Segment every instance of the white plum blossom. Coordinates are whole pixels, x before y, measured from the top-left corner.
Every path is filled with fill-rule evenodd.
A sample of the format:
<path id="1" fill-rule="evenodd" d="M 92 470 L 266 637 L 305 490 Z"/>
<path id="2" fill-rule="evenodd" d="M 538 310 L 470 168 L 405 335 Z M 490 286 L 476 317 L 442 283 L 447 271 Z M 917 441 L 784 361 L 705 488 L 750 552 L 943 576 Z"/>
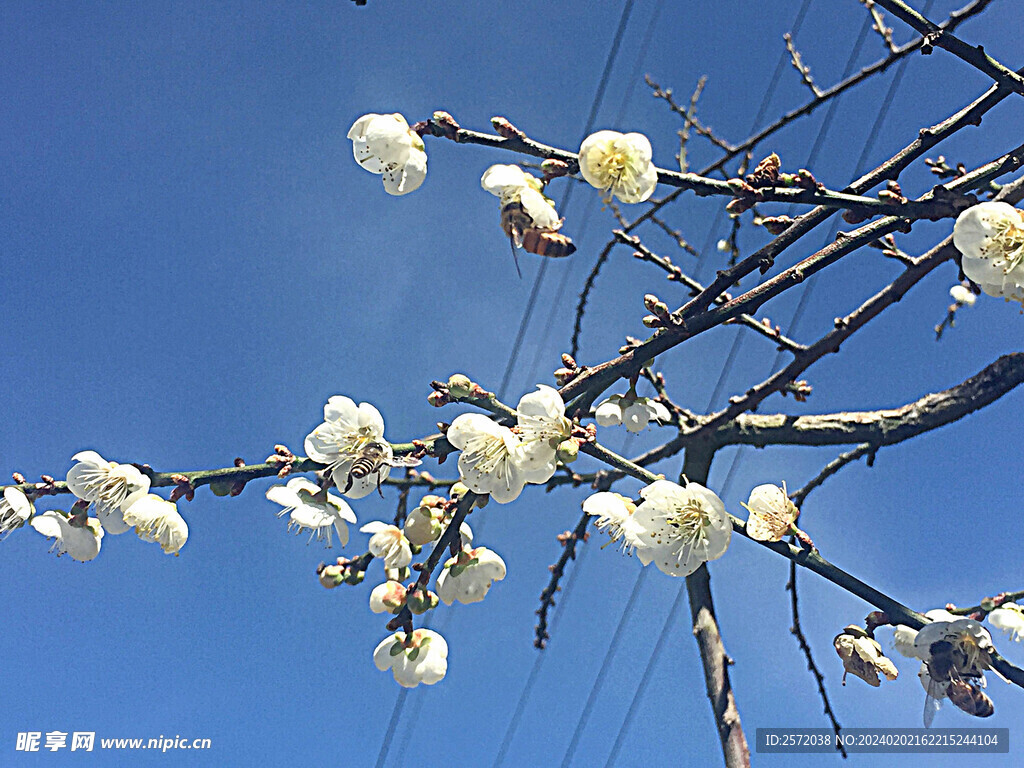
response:
<path id="1" fill-rule="evenodd" d="M 4 538 L 12 531 L 22 526 L 34 513 L 34 505 L 21 490 L 13 487 L 8 487 L 3 490 L 3 495 L 0 499 L 0 539 Z"/>
<path id="2" fill-rule="evenodd" d="M 363 168 L 375 174 L 382 175 L 385 191 L 392 195 L 403 195 L 418 189 L 423 182 L 427 171 L 427 158 L 421 137 L 412 130 L 403 116 L 397 113 L 383 115 L 370 113 L 361 117 L 353 124 L 347 135 L 353 142 L 353 153 L 356 160 Z"/>
<path id="3" fill-rule="evenodd" d="M 958 618 L 952 621 L 932 621 L 919 630 L 915 639 L 916 656 L 927 662 L 932 656 L 932 646 L 939 641 L 946 641 L 952 644 L 955 652 L 959 654 L 963 663 L 957 665 L 958 671 L 968 676 L 978 677 L 984 670 L 990 668 L 988 653 L 994 649 L 990 633 L 978 622 L 972 619 Z"/>
<path id="4" fill-rule="evenodd" d="M 762 484 L 752 490 L 747 503 L 743 504 L 749 512 L 746 528 L 748 535 L 753 539 L 759 541 L 779 541 L 790 532 L 799 512 L 786 493 L 785 486 L 780 487 L 772 484 Z"/>
<path id="5" fill-rule="evenodd" d="M 976 298 L 975 294 L 965 286 L 961 284 L 956 284 L 949 289 L 949 295 L 958 305 L 965 306 L 970 306 L 974 305 Z"/>
<path id="6" fill-rule="evenodd" d="M 375 665 L 381 672 L 390 668 L 397 683 L 405 688 L 416 688 L 419 684 L 432 685 L 443 679 L 447 671 L 448 646 L 443 637 L 437 632 L 427 629 L 415 629 L 407 640 L 406 633 L 399 631 L 384 639 L 376 648 L 373 655 Z"/>
<path id="7" fill-rule="evenodd" d="M 378 410 L 369 403 L 361 403 L 357 406 L 353 400 L 344 396 L 338 395 L 330 398 L 324 408 L 324 422 L 317 427 L 305 438 L 304 447 L 308 456 L 316 461 L 327 465 L 335 484 L 345 497 L 359 499 L 373 492 L 388 476 L 393 455 L 391 445 L 383 438 L 384 422 Z M 351 476 L 352 465 L 360 458 L 363 450 L 375 443 L 381 452 L 380 460 L 374 470 L 359 478 Z"/>
<path id="8" fill-rule="evenodd" d="M 594 187 L 612 195 L 625 203 L 638 203 L 648 199 L 657 185 L 657 170 L 652 163 L 652 150 L 649 140 L 640 133 L 623 134 L 609 130 L 602 130 L 587 137 L 580 146 L 579 157 L 580 171 L 586 181 Z"/>
<path id="9" fill-rule="evenodd" d="M 894 629 L 894 640 L 893 647 L 902 655 L 909 658 L 921 658 L 915 643 L 919 631 L 905 625 L 896 625 Z M 961 618 L 944 609 L 932 609 L 923 614 L 933 622 L 950 622 Z"/>
<path id="10" fill-rule="evenodd" d="M 508 428 L 497 424 L 489 418 L 481 414 L 464 414 L 454 419 L 445 436 L 453 446 L 462 451 L 457 462 L 462 481 L 473 493 L 488 494 L 498 503 L 507 503 L 518 497 L 527 482 L 525 474 L 516 461 L 521 448 L 521 440 Z"/>
<path id="11" fill-rule="evenodd" d="M 29 523 L 38 533 L 55 540 L 50 551 L 56 550 L 58 557 L 65 553 L 78 562 L 86 562 L 95 558 L 100 550 L 104 531 L 97 518 L 87 518 L 84 525 L 72 525 L 69 519 L 56 510 L 33 515 Z"/>
<path id="12" fill-rule="evenodd" d="M 72 458 L 77 462 L 67 473 L 68 488 L 75 496 L 94 505 L 96 514 L 105 531 L 112 534 L 122 534 L 132 527 L 124 522 L 122 505 L 129 496 L 136 493 L 149 491 L 150 479 L 137 468 L 131 465 L 107 461 L 95 451 L 81 451 Z"/>
<path id="13" fill-rule="evenodd" d="M 400 582 L 389 580 L 376 586 L 371 592 L 369 600 L 371 611 L 375 613 L 395 613 L 405 605 L 407 590 Z"/>
<path id="14" fill-rule="evenodd" d="M 481 187 L 499 198 L 502 208 L 517 203 L 522 207 L 522 211 L 529 220 L 529 226 L 544 231 L 556 231 L 561 227 L 562 223 L 553 202 L 543 194 L 543 184 L 539 178 L 524 172 L 518 165 L 493 165 L 481 176 Z M 523 233 L 508 232 L 515 238 Z M 516 241 L 516 245 L 520 246 L 521 242 Z"/>
<path id="15" fill-rule="evenodd" d="M 645 566 L 654 561 L 659 569 L 670 576 L 686 576 L 697 570 L 703 563 L 720 557 L 726 550 L 731 539 L 732 525 L 723 503 L 717 495 L 698 483 L 690 482 L 685 488 L 666 480 L 657 480 L 639 492 L 643 500 L 632 517 L 641 529 L 638 537 L 643 546 L 636 548 L 637 556 Z"/>
<path id="16" fill-rule="evenodd" d="M 484 190 L 498 197 L 504 197 L 516 190 L 527 188 L 540 192 L 543 187 L 541 180 L 531 174 L 526 173 L 520 166 L 512 164 L 497 164 L 489 167 L 481 177 L 481 185 Z"/>
<path id="17" fill-rule="evenodd" d="M 501 557 L 484 546 L 468 550 L 464 549 L 456 556 L 446 562 L 437 580 L 438 595 L 445 604 L 450 606 L 455 601 L 465 604 L 469 604 L 482 601 L 488 592 L 493 582 L 503 580 L 506 574 L 506 566 Z"/>
<path id="18" fill-rule="evenodd" d="M 589 515 L 598 517 L 595 524 L 599 530 L 608 532 L 611 542 L 620 542 L 623 553 L 630 554 L 637 548 L 643 546 L 640 535 L 643 530 L 633 517 L 637 507 L 631 499 L 613 492 L 599 492 L 588 497 L 582 504 L 583 511 Z"/>
<path id="19" fill-rule="evenodd" d="M 538 484 L 547 482 L 553 475 L 557 466 L 556 455 L 558 445 L 572 434 L 572 423 L 565 415 L 565 405 L 557 390 L 547 385 L 538 385 L 538 391 L 523 395 L 517 406 L 517 422 L 521 442 L 516 459 L 528 483 Z"/>
<path id="20" fill-rule="evenodd" d="M 122 506 L 124 513 L 124 522 L 135 529 L 138 536 L 144 541 L 158 543 L 165 553 L 177 555 L 187 541 L 188 535 L 188 526 L 177 510 L 176 504 L 155 494 L 150 494 L 140 491 L 127 498 Z"/>
<path id="21" fill-rule="evenodd" d="M 401 569 L 410 564 L 412 560 L 412 555 L 409 541 L 401 530 L 395 526 L 387 524 L 381 521 L 373 521 L 360 528 L 361 532 L 372 534 L 368 546 L 369 550 L 375 557 L 382 558 L 386 569 Z"/>
<path id="22" fill-rule="evenodd" d="M 881 647 L 864 629 L 855 625 L 850 625 L 834 638 L 834 646 L 844 665 L 843 685 L 849 672 L 876 688 L 880 686 L 879 671 L 889 680 L 895 680 L 898 676 L 898 671 L 893 662 L 882 654 Z"/>
<path id="23" fill-rule="evenodd" d="M 517 407 L 517 433 L 481 414 L 463 414 L 453 421 L 446 434 L 448 441 L 461 452 L 458 464 L 462 482 L 474 493 L 489 494 L 497 503 L 507 503 L 517 498 L 527 483 L 538 484 L 548 482 L 557 467 L 556 455 L 559 443 L 571 435 L 572 424 L 564 414 L 564 404 L 556 389 L 540 384 L 537 391 L 523 396 Z"/>
<path id="24" fill-rule="evenodd" d="M 1004 202 L 982 202 L 964 211 L 958 216 L 953 233 L 953 242 L 962 255 L 962 267 L 965 275 L 980 286 L 986 294 L 1024 303 L 1024 218 L 1021 211 Z"/>
<path id="25" fill-rule="evenodd" d="M 1004 603 L 989 613 L 987 619 L 992 626 L 1007 633 L 1011 641 L 1020 641 L 1024 633 L 1024 609 L 1017 603 Z"/>
<path id="26" fill-rule="evenodd" d="M 288 530 L 295 529 L 296 534 L 308 529 L 310 533 L 309 542 L 314 538 L 325 543 L 326 548 L 332 548 L 333 532 L 337 533 L 341 546 L 348 544 L 349 532 L 346 523 L 356 523 L 356 516 L 347 503 L 341 498 L 331 494 L 306 478 L 297 477 L 289 480 L 287 484 L 271 486 L 266 492 L 266 498 L 284 507 L 276 516 L 281 517 L 290 512 Z"/>
<path id="27" fill-rule="evenodd" d="M 650 421 L 665 423 L 671 421 L 671 414 L 665 406 L 656 400 L 628 393 L 624 395 L 613 395 L 598 404 L 595 410 L 595 420 L 599 426 L 608 427 L 624 424 L 629 432 L 638 433 L 645 429 Z"/>

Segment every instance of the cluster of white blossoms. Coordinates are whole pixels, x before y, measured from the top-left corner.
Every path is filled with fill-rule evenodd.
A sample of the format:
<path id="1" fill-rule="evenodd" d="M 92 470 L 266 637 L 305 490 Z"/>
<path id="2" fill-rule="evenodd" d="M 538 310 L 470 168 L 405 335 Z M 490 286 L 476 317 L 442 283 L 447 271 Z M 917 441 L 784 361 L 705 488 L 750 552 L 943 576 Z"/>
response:
<path id="1" fill-rule="evenodd" d="M 1024 306 L 1024 218 L 1021 211 L 1004 202 L 982 202 L 962 212 L 955 223 L 952 241 L 962 255 L 963 273 L 989 295 L 1019 302 Z"/>
<path id="2" fill-rule="evenodd" d="M 624 552 L 636 554 L 645 567 L 653 561 L 661 571 L 671 576 L 688 576 L 706 562 L 716 559 L 724 554 L 731 540 L 732 524 L 721 498 L 699 483 L 691 482 L 684 487 L 666 480 L 657 480 L 640 491 L 642 502 L 637 505 L 619 494 L 604 492 L 592 495 L 583 504 L 584 511 L 598 517 L 597 527 L 608 531 L 613 541 L 620 542 Z"/>
<path id="3" fill-rule="evenodd" d="M 384 188 L 391 195 L 403 195 L 418 189 L 426 176 L 427 160 L 423 142 L 401 114 L 370 114 L 359 117 L 346 135 L 353 143 L 353 156 L 362 168 L 383 177 Z M 642 203 L 651 196 L 657 184 L 657 168 L 653 165 L 651 142 L 642 134 L 602 130 L 588 136 L 581 144 L 578 155 L 580 173 L 590 185 L 625 203 Z M 552 202 L 541 193 L 541 181 L 514 165 L 493 165 L 485 172 L 480 182 L 484 189 L 501 198 L 502 206 L 519 201 L 537 229 L 556 231 L 561 223 Z"/>
<path id="4" fill-rule="evenodd" d="M 353 124 L 347 135 L 352 141 L 355 160 L 366 170 L 382 176 L 385 191 L 392 195 L 403 195 L 418 189 L 424 181 L 427 170 L 427 158 L 421 137 L 412 130 L 403 116 L 399 113 L 383 115 L 370 113 L 361 117 Z"/>
<path id="5" fill-rule="evenodd" d="M 652 150 L 650 142 L 643 134 L 637 133 L 624 134 L 609 130 L 601 130 L 587 137 L 579 149 L 579 165 L 581 174 L 590 185 L 626 203 L 638 203 L 649 199 L 657 184 L 657 170 L 652 161 Z"/>
<path id="6" fill-rule="evenodd" d="M 142 540 L 159 544 L 165 553 L 177 555 L 188 539 L 188 527 L 173 503 L 149 492 L 150 479 L 134 466 L 107 461 L 95 451 L 83 451 L 73 457 L 75 463 L 66 475 L 68 489 L 80 500 L 70 515 L 58 509 L 36 513 L 34 505 L 22 491 L 13 487 L 5 488 L 0 507 L 0 536 L 26 524 L 44 536 L 53 539 L 51 550 L 80 562 L 90 561 L 99 555 L 104 534 L 118 535 L 133 529 Z M 96 513 L 94 517 L 87 516 L 90 508 Z"/>
<path id="7" fill-rule="evenodd" d="M 622 395 L 614 394 L 597 405 L 594 414 L 595 420 L 599 426 L 605 427 L 625 425 L 629 432 L 638 433 L 645 429 L 650 421 L 667 424 L 671 419 L 671 414 L 663 404 L 654 399 L 637 396 L 633 389 Z"/>
<path id="8" fill-rule="evenodd" d="M 446 437 L 453 446 L 461 451 L 458 463 L 461 480 L 473 493 L 488 494 L 498 503 L 507 503 L 517 498 L 527 484 L 542 484 L 548 481 L 556 471 L 558 446 L 570 437 L 573 425 L 565 415 L 564 404 L 556 389 L 545 385 L 538 385 L 538 391 L 526 395 L 518 402 L 516 431 L 498 424 L 483 414 L 465 414 L 456 418 L 447 430 Z"/>

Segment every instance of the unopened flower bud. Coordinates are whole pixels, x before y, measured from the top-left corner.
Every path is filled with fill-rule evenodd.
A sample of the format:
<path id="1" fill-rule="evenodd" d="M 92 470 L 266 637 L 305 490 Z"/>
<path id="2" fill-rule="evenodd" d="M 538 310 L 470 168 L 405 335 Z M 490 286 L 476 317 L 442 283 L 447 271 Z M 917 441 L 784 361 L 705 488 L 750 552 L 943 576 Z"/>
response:
<path id="1" fill-rule="evenodd" d="M 400 582 L 390 580 L 375 587 L 370 594 L 370 609 L 375 613 L 388 613 L 397 614 L 406 603 L 407 597 L 407 590 Z"/>
<path id="2" fill-rule="evenodd" d="M 450 401 L 447 393 L 434 391 L 428 397 L 428 403 L 435 407 L 440 407 L 445 405 Z"/>
<path id="3" fill-rule="evenodd" d="M 576 377 L 577 371 L 566 368 L 559 368 L 554 373 L 554 377 L 559 386 L 563 386 Z"/>
<path id="4" fill-rule="evenodd" d="M 412 613 L 418 615 L 422 614 L 436 607 L 439 602 L 438 596 L 430 590 L 420 589 L 416 589 L 409 592 L 406 600 L 406 604 Z"/>
<path id="5" fill-rule="evenodd" d="M 724 239 L 720 239 L 717 243 L 716 247 L 719 252 L 726 252 L 730 251 L 730 246 L 728 240 Z"/>
<path id="6" fill-rule="evenodd" d="M 577 369 L 578 365 L 573 357 L 567 353 L 562 353 L 561 358 L 563 365 L 570 369 Z"/>
<path id="7" fill-rule="evenodd" d="M 458 399 L 462 399 L 470 397 L 473 391 L 473 383 L 468 377 L 463 374 L 455 373 L 449 379 L 447 385 L 451 397 Z"/>
<path id="8" fill-rule="evenodd" d="M 355 570 L 349 569 L 344 579 L 345 583 L 353 586 L 362 583 L 365 577 L 365 571 L 361 570 Z"/>
<path id="9" fill-rule="evenodd" d="M 455 483 L 450 487 L 449 494 L 450 498 L 456 502 L 469 492 L 469 488 L 463 483 L 460 481 Z"/>
<path id="10" fill-rule="evenodd" d="M 662 321 L 657 317 L 653 315 L 646 315 L 642 321 L 644 326 L 650 328 L 655 328 L 662 327 Z"/>
<path id="11" fill-rule="evenodd" d="M 577 459 L 579 451 L 579 445 L 573 438 L 560 442 L 556 450 L 556 456 L 558 460 L 564 464 L 568 464 L 573 462 Z"/>
<path id="12" fill-rule="evenodd" d="M 406 537 L 414 546 L 423 546 L 435 540 L 441 535 L 443 528 L 441 520 L 442 513 L 440 508 L 424 505 L 421 501 L 421 505 L 411 512 L 405 522 L 404 531 Z"/>
<path id="13" fill-rule="evenodd" d="M 541 164 L 541 169 L 546 177 L 553 178 L 564 176 L 568 173 L 568 164 L 563 161 L 555 159 L 546 159 Z"/>
<path id="14" fill-rule="evenodd" d="M 337 565 L 328 565 L 321 568 L 318 574 L 320 583 L 327 589 L 335 588 L 345 581 L 345 567 Z"/>

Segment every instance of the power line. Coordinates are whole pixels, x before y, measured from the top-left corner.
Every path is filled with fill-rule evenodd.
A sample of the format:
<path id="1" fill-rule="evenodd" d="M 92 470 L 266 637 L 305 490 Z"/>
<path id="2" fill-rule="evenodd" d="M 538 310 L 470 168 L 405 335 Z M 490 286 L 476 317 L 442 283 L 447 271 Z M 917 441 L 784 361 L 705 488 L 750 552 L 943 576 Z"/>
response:
<path id="1" fill-rule="evenodd" d="M 608 83 L 635 0 L 627 0 L 620 19 L 589 115 L 583 131 L 584 136 L 588 135 L 592 129 Z M 526 305 L 498 392 L 499 398 L 504 397 L 526 330 L 535 307 L 537 298 L 549 263 L 549 259 L 543 259 Z M 575 184 L 568 184 L 558 209 L 566 210 Z"/>
<path id="2" fill-rule="evenodd" d="M 681 606 L 685 588 L 683 584 L 678 594 L 632 700 L 612 748 L 606 767 L 611 768 L 623 744 L 625 735 L 636 713 L 638 704 L 645 691 L 656 661 L 662 650 L 664 640 L 667 636 L 675 615 Z M 891 105 L 904 73 L 908 61 L 904 60 L 899 64 L 878 116 L 869 134 L 855 169 L 856 173 L 863 166 L 873 147 L 883 121 Z M 722 495 L 726 495 L 742 459 L 742 446 L 736 451 L 722 486 Z M 814 287 L 813 281 L 803 293 L 790 325 L 790 335 L 801 319 L 807 296 Z M 852 69 L 866 36 L 869 20 L 865 20 L 860 37 L 848 62 L 847 69 Z M 815 157 L 824 133 L 832 121 L 827 114 L 811 154 Z M 925 15 L 929 12 L 934 0 L 928 0 Z M 777 354 L 773 369 L 777 367 L 782 351 Z M 837 230 L 839 225 L 835 221 L 832 226 Z M 834 230 L 827 241 L 834 237 Z M 833 112 L 831 104 L 829 113 Z"/>

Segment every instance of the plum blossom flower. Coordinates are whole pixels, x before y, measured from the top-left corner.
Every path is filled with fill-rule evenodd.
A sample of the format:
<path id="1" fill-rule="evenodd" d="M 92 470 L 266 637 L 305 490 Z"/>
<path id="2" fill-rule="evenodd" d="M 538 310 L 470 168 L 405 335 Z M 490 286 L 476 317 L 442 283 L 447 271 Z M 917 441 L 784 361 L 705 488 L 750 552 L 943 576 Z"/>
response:
<path id="1" fill-rule="evenodd" d="M 13 487 L 8 487 L 3 490 L 3 495 L 0 499 L 0 541 L 14 530 L 22 526 L 34 513 L 34 505 L 21 490 Z"/>
<path id="2" fill-rule="evenodd" d="M 639 203 L 649 198 L 657 185 L 657 170 L 652 163 L 652 150 L 649 140 L 640 133 L 623 134 L 609 130 L 602 130 L 586 138 L 580 147 L 579 156 L 580 171 L 586 181 L 594 187 L 612 195 L 625 203 Z"/>
<path id="3" fill-rule="evenodd" d="M 393 455 L 391 445 L 384 440 L 384 422 L 378 410 L 369 403 L 356 404 L 348 397 L 338 395 L 330 398 L 324 408 L 324 422 L 317 427 L 305 438 L 304 445 L 307 455 L 314 460 L 327 465 L 335 484 L 344 496 L 356 499 L 364 497 L 375 490 L 388 476 Z M 365 450 L 374 445 L 380 454 L 373 470 L 361 477 L 355 477 L 351 474 L 354 463 L 361 458 Z"/>
<path id="4" fill-rule="evenodd" d="M 55 540 L 50 551 L 56 550 L 58 557 L 66 553 L 73 559 L 80 562 L 86 562 L 95 558 L 99 553 L 104 532 L 97 518 L 86 518 L 84 525 L 72 524 L 71 520 L 56 510 L 32 516 L 30 524 L 38 533 Z"/>
<path id="5" fill-rule="evenodd" d="M 557 390 L 547 385 L 538 385 L 538 391 L 523 395 L 517 406 L 517 422 L 521 443 L 516 456 L 516 461 L 519 465 L 527 482 L 535 484 L 548 482 L 557 467 L 556 454 L 559 444 L 572 434 L 572 423 L 565 415 L 565 405 Z"/>
<path id="6" fill-rule="evenodd" d="M 970 306 L 974 305 L 976 298 L 975 294 L 968 288 L 961 284 L 956 284 L 949 289 L 949 294 L 956 304 L 963 306 Z"/>
<path id="7" fill-rule="evenodd" d="M 732 528 L 730 519 L 720 498 L 702 485 L 692 482 L 684 488 L 670 481 L 658 480 L 640 491 L 643 500 L 633 515 L 634 522 L 642 528 L 638 537 L 643 546 L 636 548 L 637 556 L 645 566 L 654 561 L 659 569 L 670 576 L 686 576 L 697 570 L 702 563 L 718 558 L 726 551 L 731 538 Z"/>
<path id="8" fill-rule="evenodd" d="M 631 499 L 613 492 L 599 492 L 588 497 L 582 504 L 583 511 L 592 516 L 597 516 L 596 526 L 599 530 L 608 532 L 611 542 L 621 542 L 621 550 L 629 555 L 637 548 L 643 546 L 640 535 L 643 530 L 633 517 L 637 507 Z"/>
<path id="9" fill-rule="evenodd" d="M 932 658 L 934 644 L 941 641 L 951 642 L 954 651 L 958 656 L 957 670 L 966 676 L 979 677 L 984 670 L 990 668 L 989 654 L 994 648 L 990 633 L 978 622 L 972 619 L 958 618 L 952 621 L 932 621 L 919 630 L 915 639 L 916 656 L 927 662 Z"/>
<path id="10" fill-rule="evenodd" d="M 543 187 L 541 180 L 534 176 L 526 173 L 518 165 L 494 165 L 486 170 L 481 179 L 481 187 L 499 198 L 503 210 L 514 204 L 521 206 L 523 216 L 529 220 L 526 225 L 517 225 L 520 230 L 525 226 L 544 231 L 556 231 L 561 228 L 562 222 L 552 201 L 542 193 Z M 517 246 L 521 246 L 522 231 L 512 232 L 503 218 L 503 226 L 508 234 L 513 237 Z"/>
<path id="11" fill-rule="evenodd" d="M 448 646 L 443 637 L 437 632 L 427 629 L 415 629 L 407 639 L 406 633 L 399 631 L 384 639 L 376 648 L 373 655 L 374 663 L 379 670 L 384 671 L 390 668 L 396 681 L 400 685 L 407 688 L 416 688 L 419 684 L 432 685 L 443 679 L 447 671 Z"/>
<path id="12" fill-rule="evenodd" d="M 849 672 L 876 688 L 880 686 L 879 671 L 889 680 L 895 680 L 899 673 L 893 662 L 882 654 L 881 647 L 864 629 L 855 625 L 849 625 L 834 640 L 834 646 L 844 665 L 843 685 Z"/>
<path id="13" fill-rule="evenodd" d="M 980 286 L 986 294 L 1024 303 L 1024 218 L 1021 211 L 1004 202 L 982 202 L 962 212 L 954 225 L 953 242 L 962 255 L 962 267 L 965 275 Z"/>
<path id="14" fill-rule="evenodd" d="M 363 168 L 375 174 L 382 175 L 385 191 L 392 195 L 403 195 L 418 189 L 423 182 L 427 171 L 427 158 L 421 137 L 412 130 L 403 116 L 397 113 L 383 115 L 371 113 L 360 117 L 353 125 L 346 136 L 353 141 L 353 153 L 356 160 Z"/>
<path id="15" fill-rule="evenodd" d="M 188 539 L 188 526 L 177 510 L 176 504 L 157 495 L 140 491 L 127 498 L 122 506 L 125 523 L 134 528 L 138 537 L 144 541 L 159 543 L 164 553 L 177 555 Z"/>
<path id="16" fill-rule="evenodd" d="M 400 582 L 389 580 L 376 586 L 371 592 L 369 600 L 371 611 L 375 613 L 396 613 L 405 605 L 407 593 L 406 589 Z"/>
<path id="17" fill-rule="evenodd" d="M 634 391 L 624 395 L 613 395 L 598 404 L 595 410 L 595 420 L 599 426 L 608 427 L 624 424 L 629 432 L 638 433 L 645 429 L 650 421 L 665 423 L 671 421 L 671 414 L 663 404 L 654 399 L 636 396 Z"/>
<path id="18" fill-rule="evenodd" d="M 905 625 L 896 625 L 894 629 L 893 647 L 902 655 L 909 658 L 921 658 L 915 643 L 919 631 Z M 957 620 L 959 617 L 944 609 L 932 609 L 923 614 L 933 622 L 949 622 Z"/>
<path id="19" fill-rule="evenodd" d="M 326 548 L 332 548 L 332 535 L 335 531 L 342 547 L 348 543 L 349 533 L 346 523 L 356 523 L 356 516 L 344 500 L 331 494 L 306 478 L 297 477 L 289 480 L 287 484 L 271 486 L 266 492 L 266 496 L 270 501 L 280 504 L 283 508 L 276 516 L 281 517 L 290 512 L 288 530 L 295 529 L 296 534 L 308 529 L 310 533 L 309 542 L 314 538 L 325 543 Z"/>
<path id="20" fill-rule="evenodd" d="M 132 494 L 139 492 L 146 493 L 150 487 L 150 479 L 134 466 L 107 461 L 95 451 L 81 451 L 72 458 L 77 462 L 67 473 L 67 485 L 75 496 L 94 505 L 96 514 L 105 531 L 112 534 L 122 534 L 132 527 L 124 522 L 122 504 Z"/>
<path id="21" fill-rule="evenodd" d="M 493 582 L 503 580 L 506 574 L 506 566 L 501 557 L 484 546 L 468 550 L 464 549 L 456 556 L 446 562 L 437 580 L 438 595 L 445 604 L 450 606 L 456 600 L 464 604 L 469 604 L 482 601 L 488 592 Z"/>
<path id="22" fill-rule="evenodd" d="M 379 521 L 373 521 L 361 527 L 359 531 L 372 534 L 368 546 L 370 552 L 376 557 L 383 558 L 385 569 L 400 569 L 411 564 L 412 555 L 409 541 L 401 530 L 395 526 Z"/>
<path id="23" fill-rule="evenodd" d="M 508 428 L 497 424 L 483 414 L 463 414 L 453 421 L 446 434 L 448 441 L 461 452 L 457 463 L 462 481 L 473 493 L 488 494 L 498 503 L 507 503 L 518 497 L 527 482 L 526 474 L 517 462 L 521 447 L 521 440 Z"/>
<path id="24" fill-rule="evenodd" d="M 481 177 L 481 185 L 484 190 L 498 197 L 503 197 L 525 187 L 538 192 L 542 191 L 543 186 L 541 180 L 531 174 L 526 173 L 520 166 L 512 164 L 497 164 L 489 167 Z"/>
<path id="25" fill-rule="evenodd" d="M 759 541 L 779 541 L 792 530 L 799 511 L 789 498 L 784 487 L 780 487 L 772 484 L 764 484 L 756 487 L 751 491 L 748 502 L 743 505 L 749 512 L 746 528 L 748 535 L 753 539 Z"/>
<path id="26" fill-rule="evenodd" d="M 1007 633 L 1011 641 L 1020 641 L 1024 633 L 1024 608 L 1015 603 L 1009 602 L 1001 605 L 988 614 L 988 621 L 994 627 Z"/>
<path id="27" fill-rule="evenodd" d="M 518 434 L 481 414 L 463 414 L 453 421 L 446 434 L 448 441 L 462 452 L 459 458 L 459 468 L 462 481 L 474 493 L 489 494 L 499 503 L 507 503 L 517 498 L 526 483 L 546 483 L 554 473 L 557 466 L 556 454 L 560 443 L 571 435 L 572 424 L 564 415 L 564 404 L 555 389 L 540 384 L 537 391 L 523 396 L 517 407 L 517 426 Z"/>

